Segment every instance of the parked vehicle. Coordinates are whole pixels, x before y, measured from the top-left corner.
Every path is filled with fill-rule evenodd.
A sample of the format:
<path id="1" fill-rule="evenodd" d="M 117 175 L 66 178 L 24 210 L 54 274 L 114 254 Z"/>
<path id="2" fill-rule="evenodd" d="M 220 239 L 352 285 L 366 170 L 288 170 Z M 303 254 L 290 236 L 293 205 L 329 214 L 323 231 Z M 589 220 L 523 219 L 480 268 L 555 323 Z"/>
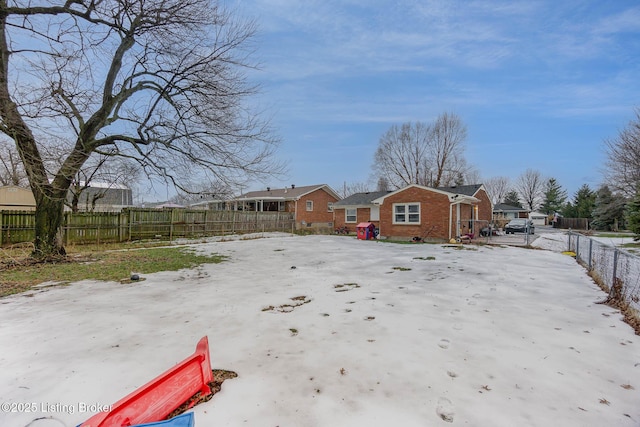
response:
<path id="1" fill-rule="evenodd" d="M 521 218 L 517 218 L 519 219 L 514 219 L 509 222 L 505 227 L 505 233 L 508 234 L 520 233 L 524 233 L 528 232 L 530 234 L 534 234 L 535 230 L 535 227 L 532 221 L 527 219 Z"/>

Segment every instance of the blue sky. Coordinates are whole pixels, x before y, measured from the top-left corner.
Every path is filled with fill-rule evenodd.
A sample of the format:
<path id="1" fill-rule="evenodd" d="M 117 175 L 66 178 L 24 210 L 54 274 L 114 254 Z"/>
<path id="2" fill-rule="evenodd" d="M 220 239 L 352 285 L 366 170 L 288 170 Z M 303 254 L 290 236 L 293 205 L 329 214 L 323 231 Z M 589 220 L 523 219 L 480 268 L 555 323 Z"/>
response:
<path id="1" fill-rule="evenodd" d="M 282 141 L 278 156 L 290 164 L 287 178 L 258 184 L 253 188 L 326 183 L 338 190 L 344 183 L 367 182 L 371 177 L 373 158 L 380 136 L 393 125 L 411 121 L 432 122 L 441 112 L 456 112 L 468 127 L 465 156 L 484 179 L 501 175 L 514 180 L 528 168 L 538 170 L 546 177 L 554 177 L 572 195 L 584 183 L 595 189 L 602 181 L 601 174 L 605 157 L 602 140 L 613 137 L 634 117 L 634 108 L 640 107 L 640 2 L 619 0 L 613 1 L 489 1 L 243 0 L 234 4 L 240 14 L 255 18 L 259 26 L 253 58 L 261 63 L 261 71 L 250 75 L 263 86 L 261 95 L 253 100 L 267 110 Z"/>

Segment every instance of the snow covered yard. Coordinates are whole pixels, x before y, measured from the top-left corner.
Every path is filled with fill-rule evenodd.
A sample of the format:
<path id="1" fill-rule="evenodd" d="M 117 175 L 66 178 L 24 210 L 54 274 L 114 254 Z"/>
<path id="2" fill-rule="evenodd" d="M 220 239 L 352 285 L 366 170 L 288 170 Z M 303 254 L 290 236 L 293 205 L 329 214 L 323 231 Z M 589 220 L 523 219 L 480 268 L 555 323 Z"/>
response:
<path id="1" fill-rule="evenodd" d="M 195 408 L 197 426 L 515 426 L 636 426 L 640 424 L 640 341 L 616 310 L 596 303 L 606 297 L 573 259 L 558 252 L 509 247 L 391 244 L 337 236 L 276 236 L 270 238 L 194 244 L 195 250 L 228 255 L 230 260 L 185 271 L 151 274 L 144 281 L 128 285 L 84 281 L 67 287 L 52 288 L 29 297 L 21 295 L 0 299 L 0 402 L 14 404 L 32 404 L 37 413 L 0 411 L 0 425 L 24 427 L 37 417 L 50 417 L 31 426 L 75 426 L 93 415 L 86 408 L 109 405 L 191 354 L 200 336 L 209 336 L 213 369 L 235 370 L 239 378 L 227 380 L 212 400 Z M 564 251 L 560 236 L 539 236 L 536 245 Z"/>

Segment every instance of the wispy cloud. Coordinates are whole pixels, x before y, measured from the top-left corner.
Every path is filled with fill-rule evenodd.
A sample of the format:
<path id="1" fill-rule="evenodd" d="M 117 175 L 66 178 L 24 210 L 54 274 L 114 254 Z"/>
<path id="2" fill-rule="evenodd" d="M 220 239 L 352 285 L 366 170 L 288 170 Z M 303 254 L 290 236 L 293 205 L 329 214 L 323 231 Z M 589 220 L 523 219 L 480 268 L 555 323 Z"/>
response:
<path id="1" fill-rule="evenodd" d="M 391 124 L 419 120 L 428 121 L 443 111 L 456 111 L 476 127 L 472 132 L 479 147 L 502 147 L 517 144 L 530 144 L 536 136 L 524 129 L 522 139 L 515 138 L 511 123 L 500 123 L 500 117 L 507 116 L 519 124 L 533 122 L 536 129 L 554 128 L 560 120 L 563 124 L 556 136 L 551 130 L 540 144 L 555 144 L 573 137 L 565 133 L 575 125 L 576 133 L 600 123 L 625 123 L 640 93 L 640 7 L 635 0 L 604 2 L 597 0 L 577 0 L 569 2 L 550 0 L 397 0 L 294 0 L 238 0 L 238 7 L 258 20 L 260 27 L 258 52 L 265 69 L 255 76 L 265 85 L 265 96 L 277 109 L 276 119 L 290 134 L 283 137 L 310 144 L 332 144 L 331 140 L 360 147 L 364 138 L 375 144 L 380 133 Z M 597 145 L 598 141 L 582 137 L 579 143 Z M 516 162 L 510 166 L 516 170 L 523 165 Z"/>

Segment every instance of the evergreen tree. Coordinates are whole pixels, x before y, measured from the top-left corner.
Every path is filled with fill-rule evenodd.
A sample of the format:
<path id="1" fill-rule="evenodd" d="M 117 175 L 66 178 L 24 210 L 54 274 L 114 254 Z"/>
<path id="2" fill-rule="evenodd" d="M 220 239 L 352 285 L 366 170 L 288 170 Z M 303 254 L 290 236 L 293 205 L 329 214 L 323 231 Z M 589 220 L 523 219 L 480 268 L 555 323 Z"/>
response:
<path id="1" fill-rule="evenodd" d="M 613 194 L 607 185 L 603 185 L 596 193 L 595 202 L 593 212 L 593 219 L 592 224 L 593 228 L 601 230 L 610 230 L 617 231 L 619 227 L 624 224 L 624 217 L 626 200 L 620 195 Z"/>
<path id="2" fill-rule="evenodd" d="M 563 207 L 561 211 L 562 216 L 566 218 L 574 218 L 578 217 L 578 215 L 575 207 L 572 202 L 568 201 Z"/>
<path id="3" fill-rule="evenodd" d="M 554 178 L 550 178 L 545 184 L 544 191 L 543 202 L 540 210 L 548 215 L 554 214 L 556 212 L 561 212 L 564 207 L 567 197 L 567 193 Z"/>
<path id="4" fill-rule="evenodd" d="M 595 192 L 593 192 L 587 184 L 583 184 L 574 196 L 573 203 L 568 203 L 565 209 L 565 217 L 584 218 L 591 219 L 595 201 Z"/>
<path id="5" fill-rule="evenodd" d="M 520 201 L 518 193 L 514 190 L 510 190 L 505 196 L 503 203 L 513 206 L 521 208 L 523 207 Z"/>
<path id="6" fill-rule="evenodd" d="M 640 186 L 639 186 L 634 197 L 626 206 L 625 214 L 626 220 L 627 228 L 635 234 L 634 239 L 636 241 L 640 240 Z"/>

